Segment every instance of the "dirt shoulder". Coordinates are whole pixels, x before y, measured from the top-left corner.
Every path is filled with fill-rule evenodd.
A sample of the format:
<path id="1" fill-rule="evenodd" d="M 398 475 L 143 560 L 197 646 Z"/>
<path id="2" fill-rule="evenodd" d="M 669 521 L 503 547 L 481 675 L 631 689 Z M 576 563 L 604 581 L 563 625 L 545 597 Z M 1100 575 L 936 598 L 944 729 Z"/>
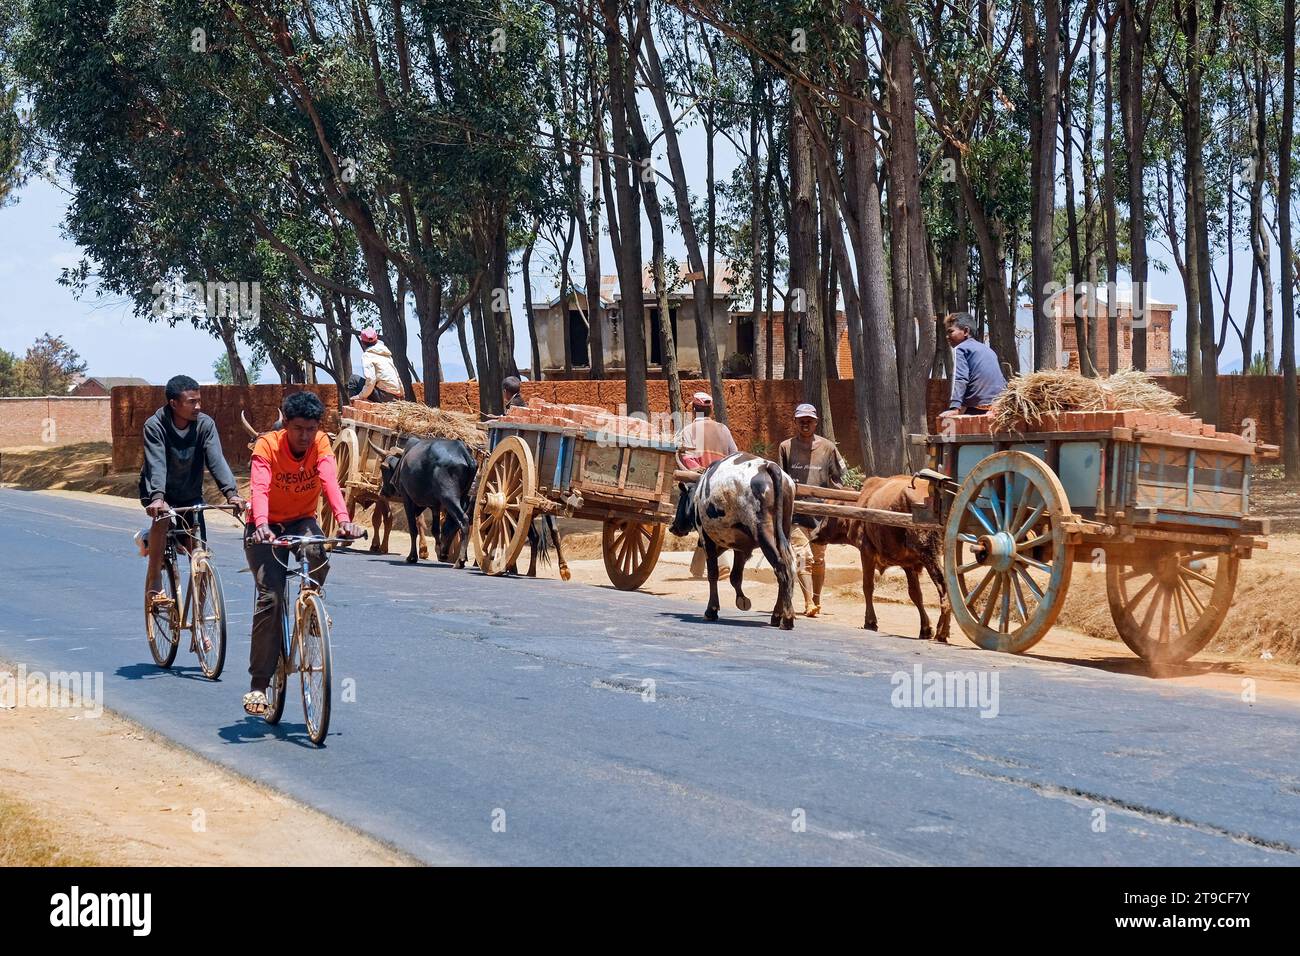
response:
<path id="1" fill-rule="evenodd" d="M 95 718 L 75 708 L 13 708 L 0 710 L 0 865 L 143 865 L 148 866 L 243 865 L 411 865 L 416 861 L 328 817 L 206 760 L 107 710 Z M 0 662 L 0 670 L 15 670 Z"/>

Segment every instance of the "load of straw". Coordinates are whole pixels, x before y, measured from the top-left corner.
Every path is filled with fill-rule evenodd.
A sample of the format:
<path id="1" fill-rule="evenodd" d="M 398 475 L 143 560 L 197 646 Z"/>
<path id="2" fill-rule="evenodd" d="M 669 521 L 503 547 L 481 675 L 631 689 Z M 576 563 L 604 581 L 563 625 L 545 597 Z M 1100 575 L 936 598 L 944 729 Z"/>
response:
<path id="1" fill-rule="evenodd" d="M 1017 431 L 1041 422 L 1047 416 L 1072 411 L 1133 410 L 1169 413 L 1177 410 L 1180 398 L 1155 383 L 1146 373 L 1126 368 L 1106 378 L 1089 378 L 1069 369 L 1053 369 L 1026 373 L 1013 377 L 1008 383 L 1006 391 L 994 401 L 990 413 L 994 431 Z"/>
<path id="2" fill-rule="evenodd" d="M 383 419 L 383 424 L 401 434 L 430 438 L 440 438 L 464 441 L 471 449 L 483 449 L 486 445 L 486 435 L 478 427 L 477 419 L 468 414 L 429 407 L 421 403 L 404 401 L 394 401 L 369 407 L 369 414 Z"/>

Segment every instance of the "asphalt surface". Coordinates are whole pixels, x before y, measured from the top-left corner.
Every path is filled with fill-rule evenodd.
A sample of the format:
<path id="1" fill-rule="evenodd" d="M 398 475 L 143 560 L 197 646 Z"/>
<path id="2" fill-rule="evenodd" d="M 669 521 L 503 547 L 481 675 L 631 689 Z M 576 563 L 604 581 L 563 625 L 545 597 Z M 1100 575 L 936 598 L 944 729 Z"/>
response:
<path id="1" fill-rule="evenodd" d="M 130 540 L 143 513 L 54 495 L 0 489 L 0 659 L 42 670 L 103 671 L 106 706 L 254 780 L 265 783 L 433 864 L 1189 864 L 1294 865 L 1300 862 L 1300 725 L 1294 708 L 1215 693 L 1155 688 L 1141 678 L 864 632 L 822 621 L 784 633 L 766 626 L 767 608 L 740 613 L 725 599 L 720 623 L 703 621 L 704 590 L 696 602 L 548 580 L 500 579 L 429 563 L 410 568 L 397 556 L 337 556 L 326 595 L 334 624 L 335 703 L 330 735 L 323 750 L 307 742 L 300 698 L 293 689 L 282 725 L 272 728 L 242 712 L 253 591 L 234 524 L 218 516 L 209 522 L 231 618 L 227 670 L 220 683 L 205 682 L 184 643 L 172 672 L 154 667 L 146 646 L 141 609 L 144 567 Z M 997 676 L 996 708 L 895 706 L 919 664 L 923 674 L 973 672 Z"/>

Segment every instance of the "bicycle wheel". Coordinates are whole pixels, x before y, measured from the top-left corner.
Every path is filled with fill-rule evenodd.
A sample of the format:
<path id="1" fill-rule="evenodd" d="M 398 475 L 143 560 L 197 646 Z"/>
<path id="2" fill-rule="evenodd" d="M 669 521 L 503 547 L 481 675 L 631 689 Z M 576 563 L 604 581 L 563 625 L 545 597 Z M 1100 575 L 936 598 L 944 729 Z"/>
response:
<path id="1" fill-rule="evenodd" d="M 268 702 L 268 709 L 264 717 L 265 722 L 272 725 L 277 724 L 281 719 L 284 711 L 287 680 L 287 668 L 283 648 L 287 646 L 287 641 L 284 636 L 289 632 L 289 623 L 287 611 L 282 618 L 282 633 L 281 650 L 276 667 L 266 691 Z"/>
<path id="2" fill-rule="evenodd" d="M 174 661 L 178 648 L 180 611 L 178 577 L 174 562 L 170 558 L 164 561 L 161 574 L 162 592 L 172 600 L 168 607 L 151 609 L 147 602 L 145 609 L 146 631 L 152 657 L 160 667 L 169 668 Z"/>
<path id="3" fill-rule="evenodd" d="M 328 732 L 331 702 L 332 664 L 329 636 L 329 623 L 324 604 L 319 594 L 309 594 L 305 598 L 299 613 L 298 632 L 300 642 L 298 668 L 301 677 L 303 705 L 309 738 L 318 746 L 322 745 Z"/>
<path id="4" fill-rule="evenodd" d="M 224 667 L 226 651 L 226 622 L 224 610 L 224 596 L 220 578 L 216 569 L 206 558 L 197 563 L 193 572 L 192 585 L 194 595 L 193 614 L 195 650 L 204 676 L 211 680 L 217 680 Z"/>

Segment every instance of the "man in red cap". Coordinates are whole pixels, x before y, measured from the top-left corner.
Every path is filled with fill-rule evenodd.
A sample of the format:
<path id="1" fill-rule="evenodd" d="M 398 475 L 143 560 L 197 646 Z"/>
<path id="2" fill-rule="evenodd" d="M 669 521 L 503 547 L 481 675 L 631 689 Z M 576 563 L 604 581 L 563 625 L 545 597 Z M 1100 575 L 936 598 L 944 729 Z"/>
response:
<path id="1" fill-rule="evenodd" d="M 358 335 L 363 348 L 363 366 L 364 376 L 353 376 L 349 381 L 349 392 L 352 398 L 379 403 L 403 399 L 404 390 L 390 350 L 380 340 L 374 329 L 368 327 Z"/>
<path id="2" fill-rule="evenodd" d="M 738 449 L 729 428 L 711 418 L 713 400 L 708 393 L 700 391 L 693 394 L 691 403 L 694 417 L 676 436 L 680 446 L 678 453 L 678 464 L 685 469 L 702 472 L 715 462 L 737 453 Z M 691 574 L 698 579 L 704 575 L 706 558 L 703 548 L 697 544 L 691 563 Z M 727 569 L 720 567 L 720 573 L 724 573 Z"/>

